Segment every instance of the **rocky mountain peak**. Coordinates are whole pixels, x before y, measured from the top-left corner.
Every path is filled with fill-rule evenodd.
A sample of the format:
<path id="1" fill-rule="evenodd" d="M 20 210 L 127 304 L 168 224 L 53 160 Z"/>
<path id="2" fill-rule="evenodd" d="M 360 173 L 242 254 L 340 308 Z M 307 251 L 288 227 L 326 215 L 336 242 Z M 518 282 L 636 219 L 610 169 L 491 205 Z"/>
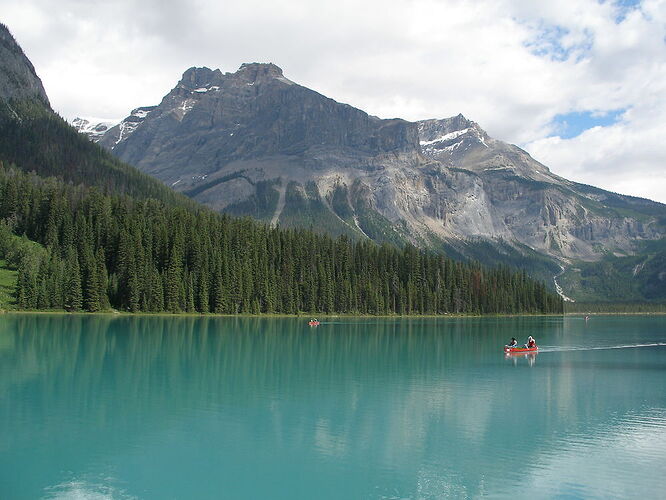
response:
<path id="1" fill-rule="evenodd" d="M 209 86 L 213 83 L 219 81 L 222 75 L 219 69 L 213 70 L 206 67 L 191 67 L 184 72 L 179 85 L 188 89 L 195 89 Z"/>
<path id="2" fill-rule="evenodd" d="M 433 119 L 423 120 L 418 122 L 419 131 L 419 135 L 422 142 L 430 142 L 442 137 L 452 135 L 458 136 L 471 131 L 476 135 L 486 138 L 487 134 L 477 123 L 468 119 L 461 114 L 451 117 L 442 119 Z"/>
<path id="3" fill-rule="evenodd" d="M 217 91 L 223 88 L 242 88 L 251 87 L 257 84 L 271 83 L 278 81 L 290 85 L 294 83 L 285 78 L 281 68 L 272 63 L 244 63 L 236 72 L 223 74 L 219 69 L 213 70 L 207 67 L 192 67 L 186 70 L 178 84 L 169 95 L 176 96 L 177 100 L 193 94 L 204 94 L 209 91 Z"/>
<path id="4" fill-rule="evenodd" d="M 462 157 L 466 157 L 470 150 L 477 149 L 487 150 L 490 138 L 484 130 L 476 123 L 466 118 L 461 113 L 456 116 L 443 119 L 430 119 L 417 122 L 420 145 L 423 153 L 427 156 L 445 163 L 460 166 L 458 160 Z"/>
<path id="5" fill-rule="evenodd" d="M 535 181 L 551 183 L 559 183 L 564 180 L 553 175 L 547 167 L 534 160 L 528 153 L 517 146 L 493 139 L 476 123 L 460 114 L 456 116 L 443 119 L 430 119 L 417 122 L 422 153 L 428 158 L 439 161 L 447 165 L 489 175 L 506 174 L 518 175 Z"/>
<path id="6" fill-rule="evenodd" d="M 6 26 L 0 22 L 0 99 L 7 101 L 15 99 L 32 99 L 37 98 L 50 107 L 49 101 L 40 79 L 37 75 L 33 65 L 28 59 Z"/>
<path id="7" fill-rule="evenodd" d="M 251 63 L 243 63 L 235 74 L 235 76 L 241 77 L 248 81 L 253 82 L 269 79 L 278 78 L 282 78 L 284 77 L 282 69 L 273 63 L 258 63 L 255 62 Z"/>
<path id="8" fill-rule="evenodd" d="M 104 132 L 98 135 L 90 132 L 90 125 L 86 130 L 85 126 L 81 126 L 76 123 L 72 123 L 79 132 L 86 134 L 89 138 L 95 142 L 99 142 L 101 145 L 111 149 L 121 141 L 128 138 L 146 118 L 158 106 L 144 106 L 132 110 L 131 114 L 119 123 L 112 125 Z M 102 127 L 108 125 L 107 121 L 93 126 L 96 127 Z"/>

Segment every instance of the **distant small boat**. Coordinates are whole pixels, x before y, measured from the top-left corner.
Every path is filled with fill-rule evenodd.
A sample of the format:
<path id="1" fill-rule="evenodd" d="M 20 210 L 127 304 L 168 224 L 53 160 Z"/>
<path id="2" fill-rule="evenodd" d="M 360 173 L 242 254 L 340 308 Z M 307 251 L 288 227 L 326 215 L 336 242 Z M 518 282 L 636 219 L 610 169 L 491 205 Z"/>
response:
<path id="1" fill-rule="evenodd" d="M 308 326 L 319 326 L 320 322 L 317 320 L 310 320 L 308 324 L 310 325 Z"/>
<path id="2" fill-rule="evenodd" d="M 534 352 L 538 351 L 538 346 L 532 347 L 533 348 L 519 347 L 514 347 L 504 346 L 504 352 L 507 353 L 517 353 Z"/>

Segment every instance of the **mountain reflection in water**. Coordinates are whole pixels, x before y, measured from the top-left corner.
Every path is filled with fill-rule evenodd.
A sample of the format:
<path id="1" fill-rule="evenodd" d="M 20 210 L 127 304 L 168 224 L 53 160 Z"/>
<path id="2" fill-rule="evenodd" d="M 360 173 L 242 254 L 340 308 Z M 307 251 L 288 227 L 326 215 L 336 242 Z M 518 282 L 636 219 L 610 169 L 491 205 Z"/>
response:
<path id="1" fill-rule="evenodd" d="M 666 347 L 657 345 L 640 349 L 572 351 L 566 348 L 663 342 L 664 319 L 640 318 L 632 325 L 619 319 L 595 319 L 595 327 L 559 318 L 341 319 L 310 328 L 306 319 L 55 315 L 6 315 L 0 318 L 0 380 L 2 440 L 0 444 L 0 491 L 9 498 L 62 497 L 88 491 L 102 497 L 175 498 L 253 497 L 292 498 L 494 496 L 572 495 L 577 496 L 654 496 L 666 476 L 666 398 L 659 369 L 666 369 Z M 513 336 L 520 339 L 535 335 L 544 352 L 505 357 L 501 347 Z"/>

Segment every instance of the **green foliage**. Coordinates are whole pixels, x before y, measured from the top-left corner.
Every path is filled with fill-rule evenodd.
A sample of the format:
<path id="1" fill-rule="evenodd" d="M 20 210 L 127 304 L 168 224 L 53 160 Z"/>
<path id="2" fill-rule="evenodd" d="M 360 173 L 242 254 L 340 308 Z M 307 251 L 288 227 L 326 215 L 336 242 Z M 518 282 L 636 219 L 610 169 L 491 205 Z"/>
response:
<path id="1" fill-rule="evenodd" d="M 621 314 L 644 313 L 666 313 L 666 302 L 599 302 L 576 302 L 572 303 L 568 302 L 565 305 L 565 314 L 595 313 L 608 313 Z"/>
<path id="2" fill-rule="evenodd" d="M 225 207 L 224 212 L 233 215 L 249 215 L 258 220 L 269 221 L 275 212 L 279 198 L 279 193 L 273 186 L 277 183 L 274 181 L 261 181 L 256 183 L 256 192 L 246 200 Z"/>
<path id="3" fill-rule="evenodd" d="M 573 298 L 586 302 L 606 301 L 623 303 L 649 301 L 666 301 L 666 239 L 643 243 L 640 255 L 617 257 L 613 255 L 606 255 L 598 262 L 577 262 L 564 273 L 559 280 L 562 285 Z"/>
<path id="4" fill-rule="evenodd" d="M 403 232 L 373 208 L 369 202 L 370 197 L 366 187 L 358 181 L 352 185 L 352 196 L 355 201 L 354 208 L 356 215 L 356 222 L 366 236 L 379 243 L 387 243 L 398 246 L 402 246 L 409 241 L 406 232 Z"/>
<path id="5" fill-rule="evenodd" d="M 343 185 L 337 185 L 328 196 L 328 201 L 334 213 L 340 217 L 343 220 L 349 223 L 353 223 L 354 212 L 349 201 L 348 188 Z"/>
<path id="6" fill-rule="evenodd" d="M 506 313 L 561 313 L 562 301 L 542 284 L 507 268 L 489 270 L 478 264 L 458 262 L 408 246 L 401 250 L 387 244 L 380 246 L 366 240 L 354 242 L 344 235 L 336 239 L 301 229 L 273 229 L 247 218 L 240 219 L 162 201 L 104 194 L 97 188 L 76 186 L 3 167 L 0 171 L 0 237 L 0 255 L 18 267 L 17 302 L 19 308 L 59 309 L 97 311 L 110 307 L 130 311 L 188 311 L 224 313 L 295 313 L 300 312 L 382 314 Z M 321 201 L 311 188 L 300 201 L 309 203 Z"/>
<path id="7" fill-rule="evenodd" d="M 345 235 L 351 238 L 357 238 L 361 236 L 359 231 L 348 222 L 341 219 L 325 205 L 315 184 L 309 182 L 304 188 L 295 182 L 290 182 L 287 187 L 285 195 L 285 205 L 280 218 L 280 227 L 289 228 L 307 227 L 320 234 L 329 234 L 335 236 Z"/>
<path id="8" fill-rule="evenodd" d="M 178 203 L 193 206 L 193 203 L 156 180 L 125 164 L 75 130 L 38 100 L 25 100 L 6 103 L 11 105 L 0 106 L 0 159 L 7 164 L 14 164 L 26 172 L 34 172 L 43 177 L 54 176 L 68 182 L 98 187 L 105 192 L 124 193 L 135 197 L 159 199 L 169 203 Z"/>
<path id="9" fill-rule="evenodd" d="M 381 243 L 387 243 L 398 246 L 404 245 L 409 239 L 394 228 L 394 227 L 389 221 L 375 210 L 365 207 L 357 210 L 358 225 L 362 229 L 364 233 L 374 241 Z"/>
<path id="10" fill-rule="evenodd" d="M 559 265 L 553 260 L 524 245 L 516 244 L 510 244 L 503 240 L 489 241 L 485 239 L 470 239 L 465 241 L 444 241 L 440 240 L 433 242 L 433 248 L 442 248 L 446 255 L 456 260 L 463 260 L 472 259 L 488 267 L 505 266 L 524 270 L 534 279 L 546 282 L 551 287 L 553 276 L 560 273 Z"/>
<path id="11" fill-rule="evenodd" d="M 11 228 L 13 220 L 10 218 L 0 222 L 0 254 L 6 263 L 5 280 L 3 292 L 7 297 L 6 302 L 22 309 L 33 309 L 38 307 L 45 299 L 47 292 L 47 286 L 43 279 L 46 268 L 46 262 L 48 258 L 48 253 L 44 248 L 25 237 L 20 237 L 13 234 Z"/>
<path id="12" fill-rule="evenodd" d="M 12 309 L 16 307 L 15 294 L 18 274 L 16 270 L 11 268 L 5 259 L 0 259 L 0 309 L 6 310 L 7 309 Z"/>
<path id="13" fill-rule="evenodd" d="M 217 178 L 205 183 L 200 184 L 193 188 L 184 192 L 185 195 L 192 198 L 218 185 L 229 181 L 235 179 L 240 178 L 244 179 L 251 184 L 254 182 L 251 179 L 245 175 L 243 171 L 239 171 Z"/>

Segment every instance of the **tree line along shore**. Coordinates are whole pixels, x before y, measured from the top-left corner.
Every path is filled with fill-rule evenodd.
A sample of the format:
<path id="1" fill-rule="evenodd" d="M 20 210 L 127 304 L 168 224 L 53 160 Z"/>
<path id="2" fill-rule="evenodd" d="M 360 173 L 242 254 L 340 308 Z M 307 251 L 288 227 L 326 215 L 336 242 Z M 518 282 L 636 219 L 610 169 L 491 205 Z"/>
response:
<path id="1" fill-rule="evenodd" d="M 506 268 L 487 269 L 476 263 L 459 262 L 409 245 L 403 248 L 317 234 L 312 231 L 272 228 L 247 218 L 240 219 L 181 204 L 107 193 L 100 189 L 37 176 L 4 164 L 0 166 L 0 256 L 17 271 L 15 302 L 18 309 L 82 311 L 178 312 L 232 314 L 284 314 L 309 313 L 332 314 L 479 314 L 562 313 L 563 301 L 543 284 L 530 279 L 525 273 Z"/>

